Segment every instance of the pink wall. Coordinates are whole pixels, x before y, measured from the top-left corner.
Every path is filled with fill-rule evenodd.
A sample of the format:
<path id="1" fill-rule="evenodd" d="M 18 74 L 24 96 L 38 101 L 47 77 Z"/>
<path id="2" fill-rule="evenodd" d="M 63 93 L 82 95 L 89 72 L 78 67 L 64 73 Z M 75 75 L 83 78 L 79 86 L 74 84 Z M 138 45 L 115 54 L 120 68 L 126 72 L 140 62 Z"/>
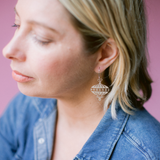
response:
<path id="1" fill-rule="evenodd" d="M 18 90 L 16 82 L 12 79 L 10 65 L 10 60 L 5 59 L 2 54 L 2 50 L 4 46 L 8 43 L 11 38 L 13 34 L 15 29 L 11 27 L 13 25 L 14 21 L 14 7 L 16 3 L 16 0 L 0 0 L 0 39 L 0 76 L 1 74 L 0 83 L 0 114 L 3 112 L 6 106 L 10 100 L 17 92 L 18 94 Z"/>
<path id="2" fill-rule="evenodd" d="M 153 89 L 153 93 L 151 99 L 144 105 L 147 110 L 156 118 L 160 121 L 160 105 L 159 101 L 160 97 L 160 59 L 160 39 L 159 41 L 160 35 L 160 9 L 159 11 L 160 4 L 160 0 L 146 0 L 148 17 L 148 21 L 149 27 L 148 32 L 149 30 L 148 39 L 148 46 L 150 58 L 150 63 L 149 70 L 152 78 L 154 82 L 152 85 Z"/>
<path id="3" fill-rule="evenodd" d="M 158 0 L 146 0 L 147 4 L 147 9 L 149 21 L 149 28 L 148 43 L 150 58 L 150 64 L 149 69 L 152 77 L 154 81 L 153 86 L 153 93 L 151 99 L 144 105 L 147 109 L 154 117 L 160 121 L 160 107 L 159 103 L 160 93 L 160 62 L 160 43 L 159 39 L 160 35 L 160 11 L 159 9 L 160 5 L 160 1 Z M 10 99 L 17 93 L 18 93 L 18 90 L 16 82 L 12 79 L 10 65 L 10 60 L 4 59 L 1 53 L 0 55 L 0 73 L 1 77 L 0 82 L 0 115 L 3 112 Z M 16 3 L 16 0 L 1 0 L 0 3 L 0 20 L 1 24 L 0 29 L 0 50 L 4 49 L 3 48 L 11 38 L 14 32 L 14 29 L 10 27 L 12 26 L 14 22 L 14 13 L 13 9 Z"/>

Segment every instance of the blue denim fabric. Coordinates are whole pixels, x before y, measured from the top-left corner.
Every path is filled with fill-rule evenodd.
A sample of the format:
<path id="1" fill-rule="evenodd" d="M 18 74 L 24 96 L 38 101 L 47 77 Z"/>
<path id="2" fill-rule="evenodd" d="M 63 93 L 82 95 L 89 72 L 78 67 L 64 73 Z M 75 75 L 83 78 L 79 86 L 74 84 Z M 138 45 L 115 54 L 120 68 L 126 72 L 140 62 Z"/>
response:
<path id="1" fill-rule="evenodd" d="M 156 160 L 160 159 L 160 124 L 145 110 L 137 110 L 134 115 L 131 116 L 123 112 L 117 102 L 116 111 L 117 109 L 117 119 L 113 120 L 111 117 L 110 107 L 97 127 L 88 140 L 84 145 L 80 152 L 76 154 L 74 160 Z M 10 103 L 7 109 L 3 115 L 0 119 L 0 160 L 51 160 L 52 150 L 53 146 L 55 125 L 57 112 L 56 103 L 57 103 L 55 99 L 47 99 L 28 97 L 24 95 L 20 94 Z"/>

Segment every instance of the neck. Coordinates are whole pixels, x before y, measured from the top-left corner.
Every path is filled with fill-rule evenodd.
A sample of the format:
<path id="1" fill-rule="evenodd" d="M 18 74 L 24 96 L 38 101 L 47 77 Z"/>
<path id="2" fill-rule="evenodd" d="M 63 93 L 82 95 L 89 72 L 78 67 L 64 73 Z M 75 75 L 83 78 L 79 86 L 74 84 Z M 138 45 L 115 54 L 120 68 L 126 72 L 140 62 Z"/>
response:
<path id="1" fill-rule="evenodd" d="M 91 129 L 96 127 L 104 115 L 103 102 L 104 101 L 101 101 L 99 102 L 96 96 L 91 93 L 87 93 L 85 95 L 83 91 L 83 95 L 79 96 L 77 94 L 73 97 L 68 99 L 58 99 L 57 103 L 58 109 L 58 123 L 60 123 L 70 128 L 87 129 Z M 90 90 L 88 91 L 90 92 Z"/>

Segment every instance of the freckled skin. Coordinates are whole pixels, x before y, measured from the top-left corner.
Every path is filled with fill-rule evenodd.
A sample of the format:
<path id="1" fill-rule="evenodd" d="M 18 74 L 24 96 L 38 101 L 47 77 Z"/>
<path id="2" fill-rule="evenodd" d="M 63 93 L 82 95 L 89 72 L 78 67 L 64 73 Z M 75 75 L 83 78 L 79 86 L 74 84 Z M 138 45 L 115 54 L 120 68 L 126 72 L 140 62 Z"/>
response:
<path id="1" fill-rule="evenodd" d="M 76 94 L 82 94 L 86 88 L 89 90 L 92 85 L 97 83 L 97 75 L 94 71 L 97 55 L 87 56 L 85 54 L 85 50 L 82 43 L 82 37 L 78 32 L 73 26 L 70 19 L 70 15 L 66 9 L 56 0 L 38 0 L 19 0 L 16 6 L 16 9 L 19 15 L 16 18 L 15 22 L 19 24 L 20 28 L 16 32 L 13 38 L 8 45 L 4 48 L 3 53 L 5 57 L 12 59 L 11 68 L 29 76 L 34 78 L 34 80 L 30 82 L 24 83 L 18 83 L 18 86 L 21 92 L 25 94 L 30 96 L 34 96 L 52 98 L 71 97 Z M 33 41 L 33 33 L 38 36 L 42 34 L 45 39 L 49 38 L 54 41 L 48 45 L 43 46 Z M 42 22 L 55 29 L 58 33 L 51 33 L 46 29 L 35 26 L 27 23 L 29 20 L 38 21 Z"/>

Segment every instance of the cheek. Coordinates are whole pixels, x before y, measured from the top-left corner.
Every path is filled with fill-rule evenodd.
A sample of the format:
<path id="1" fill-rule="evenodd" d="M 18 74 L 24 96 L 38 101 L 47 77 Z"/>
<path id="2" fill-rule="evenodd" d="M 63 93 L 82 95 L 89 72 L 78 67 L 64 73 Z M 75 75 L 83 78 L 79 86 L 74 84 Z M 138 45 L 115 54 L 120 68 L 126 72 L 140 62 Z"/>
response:
<path id="1" fill-rule="evenodd" d="M 54 70 L 55 71 L 56 70 L 58 65 L 59 65 L 60 62 L 54 58 L 53 60 L 52 57 L 46 58 L 48 57 L 40 57 L 42 58 L 38 58 L 38 60 L 37 64 L 36 69 L 38 73 L 49 73 L 53 71 Z"/>
<path id="2" fill-rule="evenodd" d="M 51 58 L 46 58 L 46 57 L 44 58 L 38 58 L 38 62 L 35 65 L 35 72 L 37 76 L 39 79 L 40 80 L 44 82 L 45 80 L 46 82 L 50 79 L 57 77 L 57 75 L 62 74 L 63 71 L 61 65 L 62 67 L 62 64 L 60 60 L 54 58 L 53 60 L 51 56 Z"/>
<path id="3" fill-rule="evenodd" d="M 32 68 L 39 80 L 44 81 L 42 82 L 46 81 L 46 82 L 53 79 L 58 79 L 62 77 L 63 76 L 67 75 L 72 68 L 73 68 L 75 60 L 75 57 L 72 56 L 72 54 L 64 53 L 67 55 L 63 56 L 63 51 L 62 53 L 58 52 L 55 53 L 53 52 L 45 55 L 39 55 L 37 59 L 36 57 L 36 60 L 32 61 L 34 60 L 30 61 L 32 62 L 31 66 L 33 66 Z M 35 59 L 34 57 L 31 58 Z"/>

